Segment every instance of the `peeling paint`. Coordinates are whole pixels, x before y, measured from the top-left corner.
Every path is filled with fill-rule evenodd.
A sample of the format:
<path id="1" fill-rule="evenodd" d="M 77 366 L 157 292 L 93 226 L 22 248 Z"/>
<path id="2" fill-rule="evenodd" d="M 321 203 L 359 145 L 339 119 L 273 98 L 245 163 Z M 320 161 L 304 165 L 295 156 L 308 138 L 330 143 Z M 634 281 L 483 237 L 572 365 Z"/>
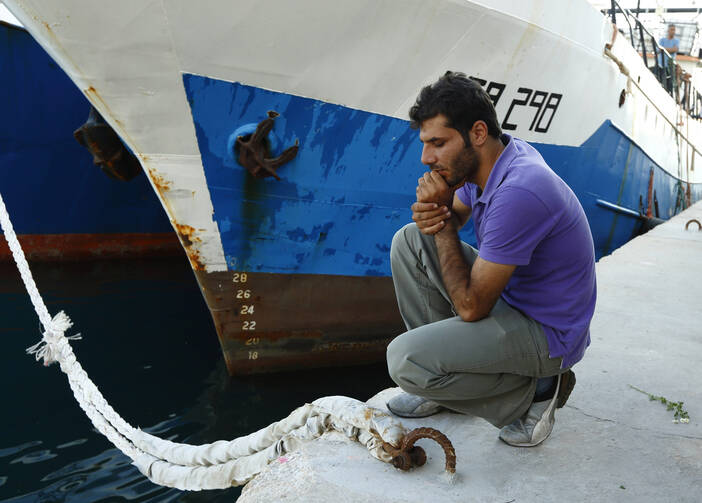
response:
<path id="1" fill-rule="evenodd" d="M 118 119 L 98 92 L 92 85 L 83 91 L 94 106 L 95 106 L 108 123 L 111 118 L 118 127 L 113 129 L 130 148 L 134 152 L 140 151 L 133 140 L 127 133 L 123 122 Z"/>
<path id="2" fill-rule="evenodd" d="M 184 81 L 192 110 L 200 151 L 225 257 L 237 257 L 236 267 L 242 270 L 295 273 L 363 275 L 370 264 L 389 275 L 389 256 L 381 247 L 389 245 L 392 236 L 408 216 L 414 190 L 413 181 L 424 170 L 418 161 L 420 148 L 416 133 L 408 128 L 406 121 L 330 104 L 319 101 L 185 74 Z M 284 146 L 299 138 L 301 147 L 297 157 L 279 172 L 281 181 L 253 179 L 241 166 L 228 163 L 227 139 L 238 124 L 259 122 L 268 110 L 280 111 L 273 128 Z M 353 261 L 355 250 L 362 250 L 369 258 L 365 265 Z M 222 108 L 217 101 L 207 97 L 212 91 L 232 104 Z"/>
<path id="3" fill-rule="evenodd" d="M 205 266 L 199 251 L 196 247 L 196 244 L 202 243 L 202 239 L 194 233 L 197 231 L 191 226 L 174 222 L 173 224 L 194 270 L 201 271 L 205 271 Z"/>
<path id="4" fill-rule="evenodd" d="M 172 182 L 166 179 L 161 175 L 150 169 L 149 174 L 151 179 L 157 190 L 162 194 L 170 190 L 172 186 Z"/>

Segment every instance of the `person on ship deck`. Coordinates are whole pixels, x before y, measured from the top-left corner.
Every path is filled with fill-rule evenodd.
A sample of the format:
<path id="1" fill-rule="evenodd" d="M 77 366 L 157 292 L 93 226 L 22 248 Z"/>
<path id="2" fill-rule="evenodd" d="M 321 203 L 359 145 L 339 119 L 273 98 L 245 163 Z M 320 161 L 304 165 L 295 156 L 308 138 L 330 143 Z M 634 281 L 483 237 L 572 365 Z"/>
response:
<path id="1" fill-rule="evenodd" d="M 589 326 L 596 300 L 594 247 L 588 221 L 573 191 L 549 168 L 537 150 L 521 140 L 502 133 L 492 102 L 481 86 L 461 73 L 448 72 L 435 83 L 423 88 L 409 114 L 413 128 L 418 128 L 423 147 L 421 162 L 430 168 L 418 181 L 411 222 L 398 231 L 391 242 L 391 267 L 398 305 L 408 331 L 395 338 L 386 349 L 389 375 L 404 391 L 387 402 L 390 412 L 402 417 L 425 417 L 446 409 L 482 417 L 500 429 L 499 438 L 513 446 L 535 446 L 551 435 L 556 409 L 564 406 L 576 381 L 571 367 L 582 358 L 590 341 Z M 458 231 L 472 217 L 479 249 L 460 241 Z"/>
<path id="2" fill-rule="evenodd" d="M 666 55 L 661 51 L 658 57 L 658 63 L 664 70 L 666 78 L 666 85 L 665 86 L 670 93 L 673 90 L 674 84 L 673 76 L 675 71 L 674 67 L 675 65 L 674 61 L 679 50 L 680 41 L 676 37 L 675 39 L 676 27 L 673 23 L 668 26 L 667 36 L 659 39 L 659 46 L 664 47 L 670 56 Z"/>

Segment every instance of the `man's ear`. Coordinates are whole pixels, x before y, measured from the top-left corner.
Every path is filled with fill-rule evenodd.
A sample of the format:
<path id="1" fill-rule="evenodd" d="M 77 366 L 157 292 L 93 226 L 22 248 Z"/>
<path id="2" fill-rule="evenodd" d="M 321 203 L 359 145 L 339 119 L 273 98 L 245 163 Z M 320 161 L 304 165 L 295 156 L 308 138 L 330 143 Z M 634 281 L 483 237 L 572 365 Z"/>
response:
<path id="1" fill-rule="evenodd" d="M 477 120 L 473 125 L 469 133 L 472 145 L 478 146 L 482 146 L 485 142 L 487 138 L 488 134 L 488 128 L 486 123 L 481 120 Z"/>

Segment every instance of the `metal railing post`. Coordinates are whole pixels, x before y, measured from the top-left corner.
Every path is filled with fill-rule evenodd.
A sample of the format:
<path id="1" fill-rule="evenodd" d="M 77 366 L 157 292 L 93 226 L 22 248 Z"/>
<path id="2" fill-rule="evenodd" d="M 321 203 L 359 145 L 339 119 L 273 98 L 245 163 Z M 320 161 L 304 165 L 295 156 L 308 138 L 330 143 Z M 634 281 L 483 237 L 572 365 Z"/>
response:
<path id="1" fill-rule="evenodd" d="M 615 11 L 616 7 L 615 8 L 616 3 L 615 0 L 611 0 L 611 13 L 612 23 L 616 25 L 616 15 Z"/>
<path id="2" fill-rule="evenodd" d="M 636 18 L 637 25 L 639 30 L 640 40 L 642 51 L 643 59 L 646 67 L 648 68 L 648 64 L 647 51 L 645 45 L 645 40 L 643 28 L 641 22 L 637 19 Z"/>

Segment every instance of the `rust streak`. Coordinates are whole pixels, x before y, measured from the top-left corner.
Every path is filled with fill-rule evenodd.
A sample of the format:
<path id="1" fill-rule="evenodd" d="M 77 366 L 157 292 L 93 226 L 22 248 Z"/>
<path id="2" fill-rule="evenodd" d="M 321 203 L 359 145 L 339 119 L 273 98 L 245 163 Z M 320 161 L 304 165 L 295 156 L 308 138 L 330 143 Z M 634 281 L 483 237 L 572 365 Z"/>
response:
<path id="1" fill-rule="evenodd" d="M 94 98 L 95 100 L 99 101 L 102 106 L 104 110 L 108 112 L 111 117 L 113 115 L 112 114 L 109 108 L 105 102 L 94 87 L 93 86 L 89 86 L 85 91 L 88 95 Z"/>
<path id="2" fill-rule="evenodd" d="M 201 242 L 201 238 L 195 235 L 195 229 L 191 226 L 188 225 L 175 223 L 177 231 L 186 244 L 186 246 L 192 246 L 196 242 Z"/>
<path id="3" fill-rule="evenodd" d="M 103 117 L 111 117 L 119 127 L 120 131 L 118 134 L 132 149 L 137 155 L 141 150 L 128 134 L 123 122 L 117 118 L 105 101 L 94 87 L 91 84 L 84 92 L 92 103 L 99 102 L 100 106 L 96 107 Z"/>
<path id="4" fill-rule="evenodd" d="M 200 243 L 202 239 L 194 235 L 195 229 L 191 226 L 180 224 L 171 220 L 171 222 L 177 233 L 194 271 L 205 271 L 206 269 L 203 261 L 198 250 L 193 248 L 194 243 Z M 149 166 L 149 157 L 144 155 L 140 155 L 141 161 L 144 168 L 154 187 L 159 194 L 159 198 L 166 210 L 168 216 L 172 218 L 175 214 L 165 194 L 172 188 L 172 182 L 166 179 Z"/>
<path id="5" fill-rule="evenodd" d="M 163 195 L 163 193 L 170 190 L 172 186 L 172 182 L 169 181 L 159 174 L 153 171 L 150 171 L 151 178 L 158 191 Z"/>
<path id="6" fill-rule="evenodd" d="M 146 257 L 179 256 L 181 247 L 173 233 L 112 233 L 110 234 L 31 234 L 18 236 L 28 259 L 34 261 L 70 261 L 135 257 Z M 11 253 L 4 239 L 0 238 L 0 262 L 10 261 L 12 257 Z"/>
<path id="7" fill-rule="evenodd" d="M 191 226 L 175 222 L 174 225 L 183 245 L 194 270 L 200 270 L 198 271 L 206 270 L 198 250 L 194 249 L 194 243 L 201 243 L 201 238 L 195 235 L 195 229 Z"/>

